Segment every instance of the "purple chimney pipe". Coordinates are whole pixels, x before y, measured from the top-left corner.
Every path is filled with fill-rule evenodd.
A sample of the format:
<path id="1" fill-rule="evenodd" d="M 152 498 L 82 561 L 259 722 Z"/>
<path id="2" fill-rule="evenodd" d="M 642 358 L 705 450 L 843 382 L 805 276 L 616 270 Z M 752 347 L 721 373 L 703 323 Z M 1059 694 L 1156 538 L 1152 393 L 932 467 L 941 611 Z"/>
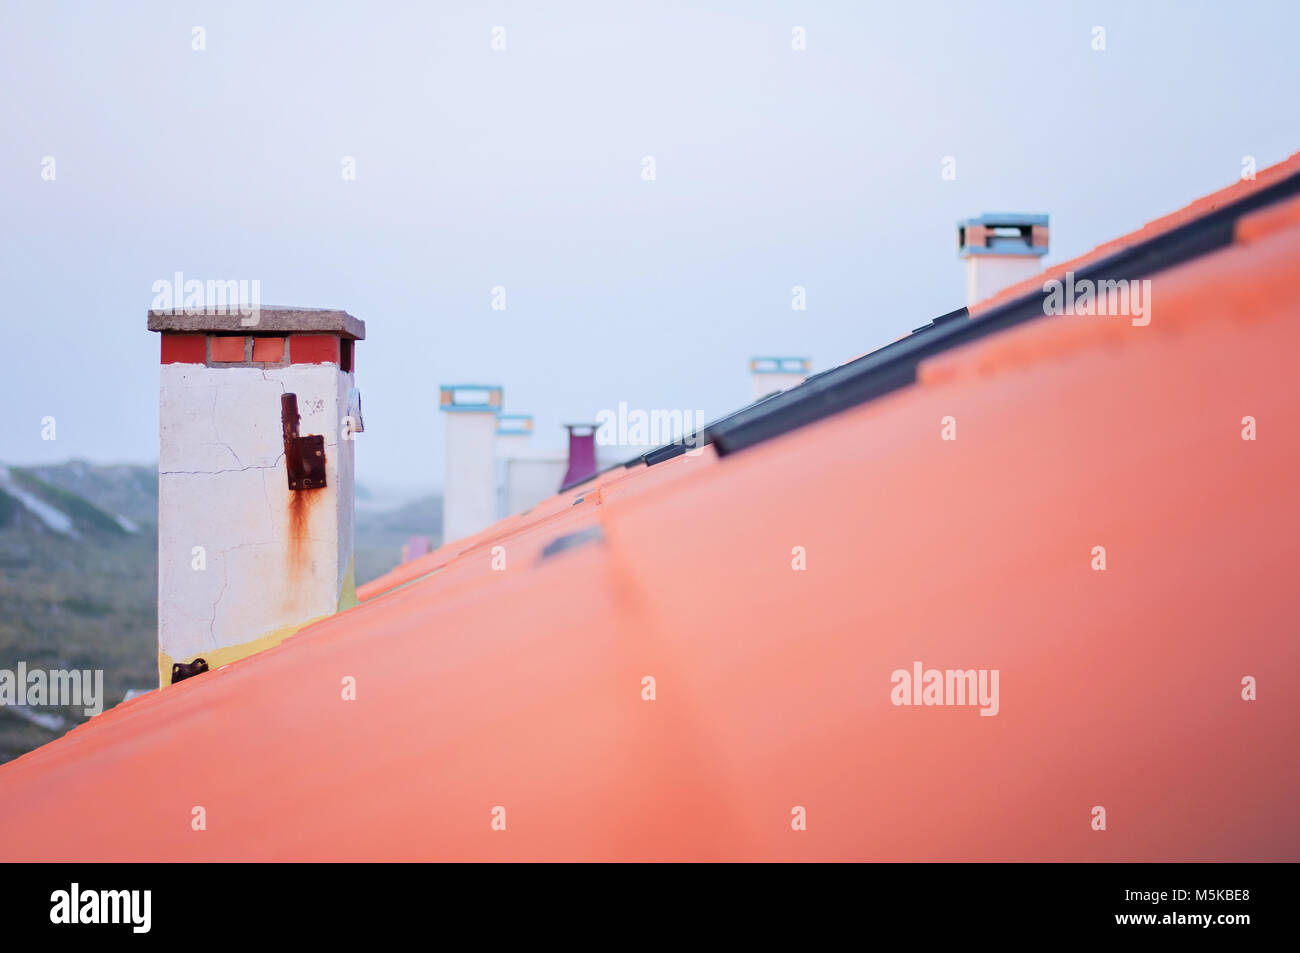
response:
<path id="1" fill-rule="evenodd" d="M 585 481 L 597 473 L 595 446 L 596 424 L 565 424 L 569 434 L 569 456 L 568 467 L 560 489 L 564 489 Z"/>

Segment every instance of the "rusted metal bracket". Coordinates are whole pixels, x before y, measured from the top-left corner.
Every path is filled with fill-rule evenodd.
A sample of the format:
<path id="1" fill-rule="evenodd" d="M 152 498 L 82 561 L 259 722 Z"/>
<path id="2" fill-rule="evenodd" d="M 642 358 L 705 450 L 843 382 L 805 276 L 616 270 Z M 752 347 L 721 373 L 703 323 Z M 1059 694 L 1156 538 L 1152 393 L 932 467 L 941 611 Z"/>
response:
<path id="1" fill-rule="evenodd" d="M 208 671 L 209 667 L 205 659 L 197 658 L 189 663 L 173 663 L 172 670 L 172 684 Z"/>
<path id="2" fill-rule="evenodd" d="M 282 423 L 289 490 L 299 490 L 323 488 L 326 484 L 324 438 L 321 434 L 300 436 L 299 431 L 300 416 L 298 411 L 296 394 L 286 392 L 282 397 Z"/>

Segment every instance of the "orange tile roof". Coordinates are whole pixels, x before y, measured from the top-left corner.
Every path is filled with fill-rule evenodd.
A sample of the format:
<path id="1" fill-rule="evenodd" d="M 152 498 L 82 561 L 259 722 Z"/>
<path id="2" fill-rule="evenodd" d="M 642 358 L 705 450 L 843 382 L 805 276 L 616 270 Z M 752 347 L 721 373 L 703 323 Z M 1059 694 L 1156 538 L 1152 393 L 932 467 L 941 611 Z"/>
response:
<path id="1" fill-rule="evenodd" d="M 1240 221 L 1235 243 L 1157 274 L 1153 323 L 1140 329 L 1112 317 L 1031 321 L 924 362 L 916 384 L 718 460 L 713 451 L 610 473 L 364 586 L 364 601 L 261 654 L 129 702 L 0 769 L 0 857 L 6 860 L 514 860 L 663 859 L 840 860 L 1293 860 L 1300 846 L 1294 743 L 1300 693 L 1300 586 L 1300 506 L 1294 365 L 1300 349 L 1300 304 L 1292 290 L 1300 233 L 1294 205 L 1280 203 Z M 891 672 L 924 666 L 1000 671 L 999 712 L 891 705 Z M 1092 806 L 1106 806 L 1110 830 L 1090 830 Z M 1245 675 L 1259 678 L 1259 702 L 1241 700 Z M 206 808 L 207 831 L 190 829 L 192 807 Z M 1258 440 L 1241 440 L 1242 417 L 1256 418 Z M 957 440 L 940 440 L 940 420 L 957 420 Z M 1106 572 L 1091 569 L 1094 545 L 1108 551 Z M 340 682 L 356 678 L 356 701 L 341 700 Z M 492 547 L 504 546 L 507 569 L 491 568 Z M 807 830 L 791 829 L 794 808 L 806 809 Z M 656 700 L 642 700 L 644 676 L 655 677 Z M 553 555 L 542 554 L 563 536 L 579 542 Z M 806 571 L 790 568 L 796 546 L 806 553 Z M 496 807 L 505 808 L 506 830 L 491 826 Z"/>

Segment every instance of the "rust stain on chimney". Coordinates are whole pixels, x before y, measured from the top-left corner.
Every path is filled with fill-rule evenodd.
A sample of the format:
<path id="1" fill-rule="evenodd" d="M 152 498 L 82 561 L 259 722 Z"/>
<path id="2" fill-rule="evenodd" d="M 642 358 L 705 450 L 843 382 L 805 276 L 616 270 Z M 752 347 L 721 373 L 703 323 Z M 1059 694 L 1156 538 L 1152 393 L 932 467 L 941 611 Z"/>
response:
<path id="1" fill-rule="evenodd" d="M 286 393 L 282 395 L 282 425 L 288 484 L 290 495 L 287 532 L 288 546 L 288 574 L 290 581 L 297 581 L 308 559 L 307 543 L 311 536 L 311 515 L 316 502 L 324 497 L 321 492 L 326 486 L 323 435 L 300 436 L 299 431 L 300 416 L 298 411 L 296 394 Z"/>
<path id="2" fill-rule="evenodd" d="M 311 536 L 311 518 L 315 502 L 324 497 L 320 490 L 301 490 L 292 492 L 289 505 L 288 526 L 288 573 L 291 580 L 296 580 L 301 574 L 307 563 L 308 542 Z"/>

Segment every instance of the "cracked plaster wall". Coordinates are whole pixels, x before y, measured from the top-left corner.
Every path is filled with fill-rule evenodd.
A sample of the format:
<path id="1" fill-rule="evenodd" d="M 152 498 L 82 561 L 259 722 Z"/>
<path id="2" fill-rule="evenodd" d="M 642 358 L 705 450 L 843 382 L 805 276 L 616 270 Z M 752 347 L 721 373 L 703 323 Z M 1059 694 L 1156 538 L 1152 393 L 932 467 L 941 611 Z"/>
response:
<path id="1" fill-rule="evenodd" d="M 353 442 L 339 439 L 352 377 L 331 364 L 260 368 L 169 364 L 162 367 L 159 481 L 159 647 L 172 658 L 185 661 L 212 649 L 245 643 L 281 627 L 335 611 L 352 554 Z M 310 499 L 296 544 L 293 538 L 279 399 L 285 391 L 297 394 L 301 433 L 324 435 L 327 488 L 307 492 Z M 206 570 L 192 569 L 195 545 L 206 549 Z"/>

